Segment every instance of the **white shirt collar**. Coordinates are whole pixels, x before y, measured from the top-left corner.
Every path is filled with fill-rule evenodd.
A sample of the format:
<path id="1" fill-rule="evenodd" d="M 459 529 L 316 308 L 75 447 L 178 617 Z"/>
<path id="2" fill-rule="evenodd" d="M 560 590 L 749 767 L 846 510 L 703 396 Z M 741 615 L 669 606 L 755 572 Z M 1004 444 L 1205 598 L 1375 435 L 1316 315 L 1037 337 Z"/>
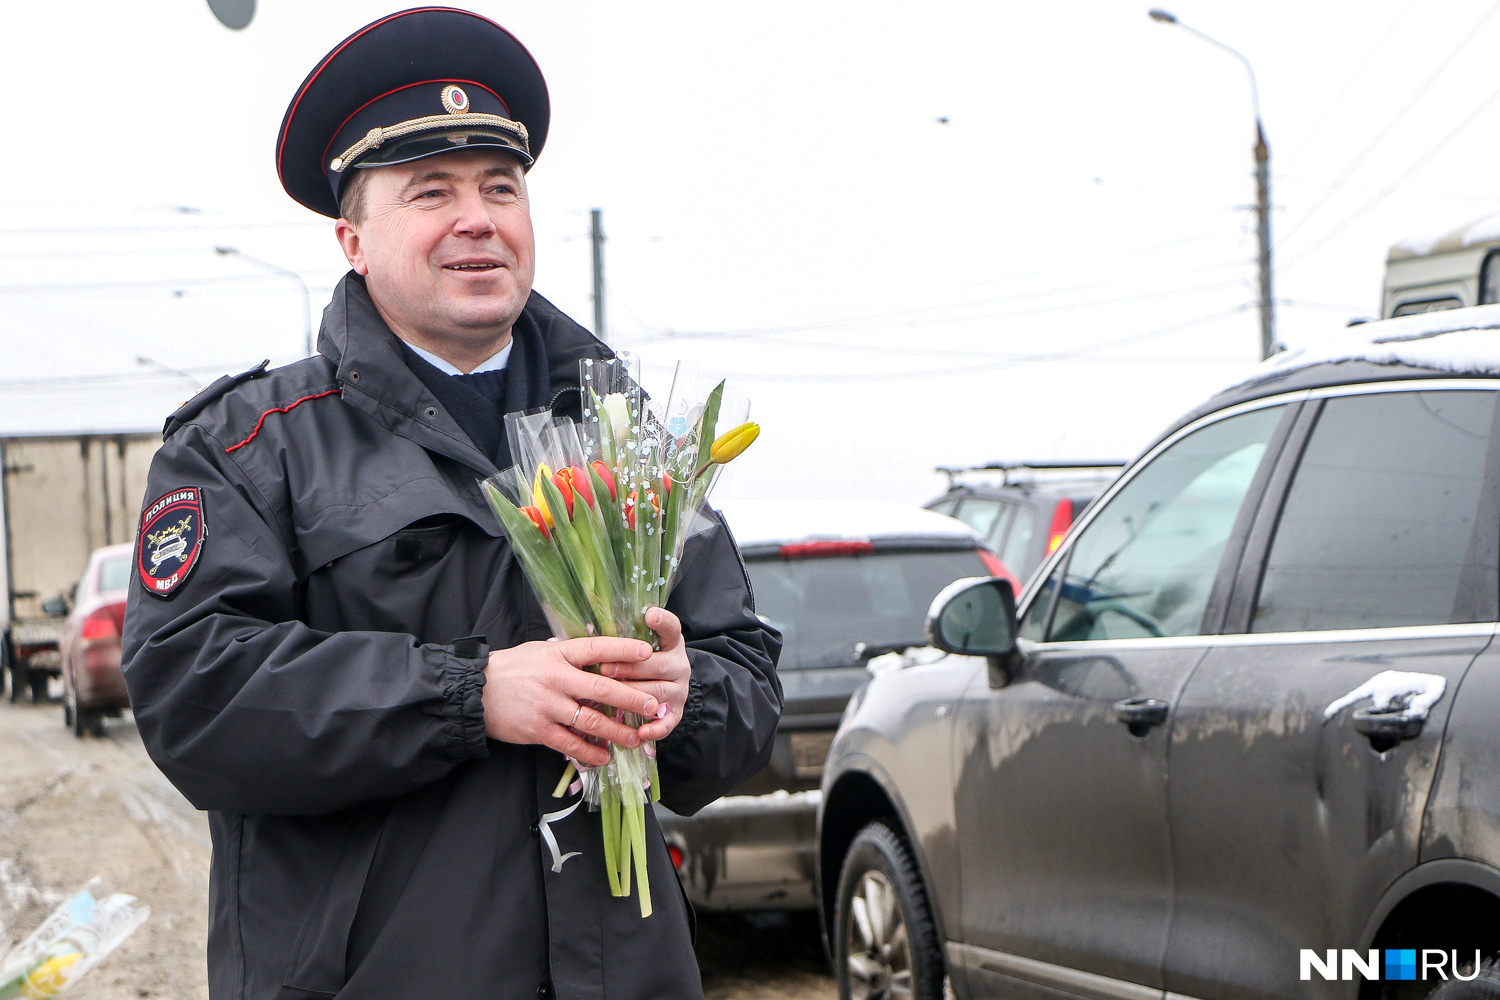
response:
<path id="1" fill-rule="evenodd" d="M 503 370 L 507 367 L 514 339 L 503 348 L 468 374 L 477 374 L 483 372 Z M 407 342 L 408 347 L 418 355 L 439 370 L 450 375 L 460 375 L 465 374 L 448 361 L 431 352 Z"/>

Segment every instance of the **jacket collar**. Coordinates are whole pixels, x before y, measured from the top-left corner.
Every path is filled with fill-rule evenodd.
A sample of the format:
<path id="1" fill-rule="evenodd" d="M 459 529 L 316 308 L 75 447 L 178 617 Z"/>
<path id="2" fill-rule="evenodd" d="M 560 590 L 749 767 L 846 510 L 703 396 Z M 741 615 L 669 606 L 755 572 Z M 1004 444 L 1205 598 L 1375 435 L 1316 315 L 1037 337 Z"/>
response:
<path id="1" fill-rule="evenodd" d="M 319 352 L 336 366 L 336 376 L 343 399 L 396 433 L 488 476 L 500 471 L 473 443 L 436 398 L 408 367 L 399 349 L 399 340 L 380 317 L 361 276 L 351 271 L 340 280 L 324 313 L 318 343 Z M 532 291 L 524 312 L 536 325 L 546 357 L 534 363 L 544 367 L 554 404 L 578 385 L 578 362 L 585 358 L 606 359 L 614 356 L 608 347 L 539 294 Z"/>

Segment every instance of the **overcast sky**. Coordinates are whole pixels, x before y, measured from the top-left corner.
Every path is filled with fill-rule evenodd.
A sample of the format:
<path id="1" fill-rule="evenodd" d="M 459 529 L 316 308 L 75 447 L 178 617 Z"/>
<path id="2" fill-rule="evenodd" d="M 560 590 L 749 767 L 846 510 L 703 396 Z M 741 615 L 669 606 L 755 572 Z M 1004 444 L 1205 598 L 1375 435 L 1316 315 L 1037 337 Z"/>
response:
<path id="1" fill-rule="evenodd" d="M 542 293 L 591 326 L 588 209 L 605 211 L 609 339 L 660 374 L 680 358 L 736 378 L 766 430 L 726 488 L 737 495 L 883 496 L 923 502 L 943 487 L 932 466 L 1011 458 L 1130 457 L 1176 415 L 1249 370 L 1257 354 L 1252 108 L 1247 74 L 1235 58 L 1130 3 L 637 3 L 552 1 L 465 4 L 511 29 L 536 55 L 550 86 L 554 112 L 547 146 L 530 177 Z M 221 27 L 202 0 L 10 4 L 0 46 L 6 156 L 0 159 L 0 413 L 81 413 L 102 398 L 158 413 L 189 392 L 188 377 L 158 374 L 163 364 L 203 381 L 269 357 L 282 364 L 299 356 L 305 315 L 297 285 L 212 249 L 229 245 L 301 274 L 318 313 L 344 267 L 328 222 L 298 207 L 281 191 L 271 163 L 275 134 L 290 95 L 317 60 L 343 37 L 398 5 L 360 1 L 264 0 L 246 31 Z M 1494 211 L 1500 19 L 1491 0 L 1190 3 L 1168 7 L 1186 23 L 1242 51 L 1255 67 L 1272 155 L 1279 337 L 1293 346 L 1340 333 L 1347 318 L 1377 315 L 1385 249 L 1400 238 L 1449 230 Z"/>

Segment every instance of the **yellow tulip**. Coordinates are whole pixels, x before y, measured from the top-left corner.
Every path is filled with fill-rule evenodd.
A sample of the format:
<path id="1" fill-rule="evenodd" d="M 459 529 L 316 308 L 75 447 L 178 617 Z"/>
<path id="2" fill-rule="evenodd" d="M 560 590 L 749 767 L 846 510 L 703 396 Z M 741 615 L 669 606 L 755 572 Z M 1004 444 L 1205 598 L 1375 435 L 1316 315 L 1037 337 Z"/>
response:
<path id="1" fill-rule="evenodd" d="M 38 1000 L 57 996 L 68 983 L 67 970 L 83 956 L 77 951 L 50 958 L 29 973 L 21 989 L 22 995 L 33 1000 Z"/>
<path id="2" fill-rule="evenodd" d="M 737 457 L 756 440 L 760 432 L 760 426 L 753 422 L 746 422 L 720 435 L 713 443 L 710 450 L 710 460 L 715 464 L 725 464 Z"/>
<path id="3" fill-rule="evenodd" d="M 549 467 L 544 463 L 539 465 L 533 487 L 533 505 L 538 509 L 549 528 L 554 527 L 554 518 L 546 501 L 542 483 L 551 479 L 553 474 Z"/>

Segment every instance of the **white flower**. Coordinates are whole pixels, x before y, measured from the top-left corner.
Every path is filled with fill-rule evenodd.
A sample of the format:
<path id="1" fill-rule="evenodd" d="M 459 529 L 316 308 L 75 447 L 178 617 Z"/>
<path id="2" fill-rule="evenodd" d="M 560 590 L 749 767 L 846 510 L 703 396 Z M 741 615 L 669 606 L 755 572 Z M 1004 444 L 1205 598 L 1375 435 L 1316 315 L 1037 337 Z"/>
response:
<path id="1" fill-rule="evenodd" d="M 630 419 L 628 401 L 623 393 L 609 393 L 602 399 L 601 407 L 616 445 L 625 443 L 629 438 Z"/>

